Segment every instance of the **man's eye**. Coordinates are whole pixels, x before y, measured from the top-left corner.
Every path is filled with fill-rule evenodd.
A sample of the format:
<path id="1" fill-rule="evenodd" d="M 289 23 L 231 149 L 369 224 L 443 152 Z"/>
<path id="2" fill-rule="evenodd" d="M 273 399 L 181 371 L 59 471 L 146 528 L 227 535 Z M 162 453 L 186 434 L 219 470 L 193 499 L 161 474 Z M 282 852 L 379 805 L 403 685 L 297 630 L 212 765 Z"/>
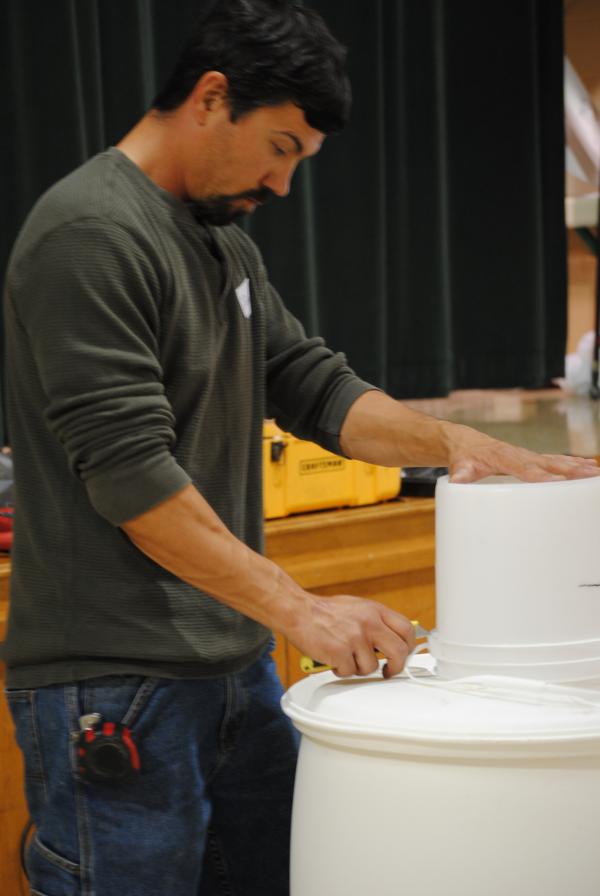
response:
<path id="1" fill-rule="evenodd" d="M 277 144 L 273 143 L 272 145 L 276 155 L 280 156 L 284 156 L 286 154 L 284 149 L 283 149 L 279 146 Z"/>

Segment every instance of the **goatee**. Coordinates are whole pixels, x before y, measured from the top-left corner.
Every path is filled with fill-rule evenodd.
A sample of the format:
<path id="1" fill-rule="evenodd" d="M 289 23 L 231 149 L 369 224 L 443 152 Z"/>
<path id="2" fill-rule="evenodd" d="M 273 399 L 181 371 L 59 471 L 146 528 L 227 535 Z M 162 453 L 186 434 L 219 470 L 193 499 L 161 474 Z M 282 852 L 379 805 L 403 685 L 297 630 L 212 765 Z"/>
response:
<path id="1" fill-rule="evenodd" d="M 249 212 L 237 204 L 247 198 L 254 201 L 261 205 L 276 195 L 273 191 L 266 187 L 247 191 L 239 194 L 210 196 L 203 199 L 190 199 L 185 203 L 195 219 L 199 222 L 210 224 L 214 226 L 225 226 L 233 222 Z"/>

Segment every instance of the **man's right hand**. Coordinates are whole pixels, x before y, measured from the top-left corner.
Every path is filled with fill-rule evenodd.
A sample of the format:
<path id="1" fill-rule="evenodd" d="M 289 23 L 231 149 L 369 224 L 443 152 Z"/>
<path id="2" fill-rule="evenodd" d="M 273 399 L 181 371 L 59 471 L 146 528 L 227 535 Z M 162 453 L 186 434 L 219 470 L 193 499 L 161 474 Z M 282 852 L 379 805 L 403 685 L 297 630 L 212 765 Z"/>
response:
<path id="1" fill-rule="evenodd" d="M 341 677 L 372 674 L 378 667 L 378 661 L 375 651 L 382 653 L 388 659 L 384 669 L 384 677 L 391 677 L 401 672 L 408 656 L 415 647 L 415 633 L 413 624 L 404 616 L 378 602 L 349 595 L 339 595 L 328 597 L 307 594 L 308 599 L 301 617 L 293 627 L 282 633 L 302 652 L 323 663 L 331 666 L 336 674 Z"/>

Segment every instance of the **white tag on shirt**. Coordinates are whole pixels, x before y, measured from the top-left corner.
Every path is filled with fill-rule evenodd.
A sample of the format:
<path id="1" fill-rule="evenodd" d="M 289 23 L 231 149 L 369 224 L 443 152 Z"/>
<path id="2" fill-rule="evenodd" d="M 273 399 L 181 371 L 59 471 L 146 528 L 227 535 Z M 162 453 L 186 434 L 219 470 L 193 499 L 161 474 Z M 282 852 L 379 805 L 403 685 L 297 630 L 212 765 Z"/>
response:
<path id="1" fill-rule="evenodd" d="M 240 307 L 245 317 L 249 318 L 252 313 L 250 294 L 249 278 L 245 278 L 235 290 Z"/>

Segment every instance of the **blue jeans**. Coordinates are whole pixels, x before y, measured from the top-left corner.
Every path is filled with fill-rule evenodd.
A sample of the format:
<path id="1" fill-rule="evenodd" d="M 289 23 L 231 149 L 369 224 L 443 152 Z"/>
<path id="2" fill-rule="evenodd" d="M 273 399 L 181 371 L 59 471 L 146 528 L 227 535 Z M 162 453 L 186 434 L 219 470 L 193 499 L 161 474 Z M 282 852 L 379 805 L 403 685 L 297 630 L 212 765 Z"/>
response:
<path id="1" fill-rule="evenodd" d="M 25 758 L 27 799 L 36 829 L 25 856 L 32 894 L 43 896 L 255 896 L 288 896 L 290 818 L 298 736 L 278 706 L 282 689 L 269 653 L 241 673 L 205 680 L 178 680 L 132 676 L 114 676 L 29 690 L 10 690 L 6 693 L 16 726 L 17 739 Z M 80 715 L 98 712 L 104 721 L 120 722 L 130 727 L 141 759 L 141 770 L 124 783 L 83 781 L 77 770 L 77 741 Z"/>

